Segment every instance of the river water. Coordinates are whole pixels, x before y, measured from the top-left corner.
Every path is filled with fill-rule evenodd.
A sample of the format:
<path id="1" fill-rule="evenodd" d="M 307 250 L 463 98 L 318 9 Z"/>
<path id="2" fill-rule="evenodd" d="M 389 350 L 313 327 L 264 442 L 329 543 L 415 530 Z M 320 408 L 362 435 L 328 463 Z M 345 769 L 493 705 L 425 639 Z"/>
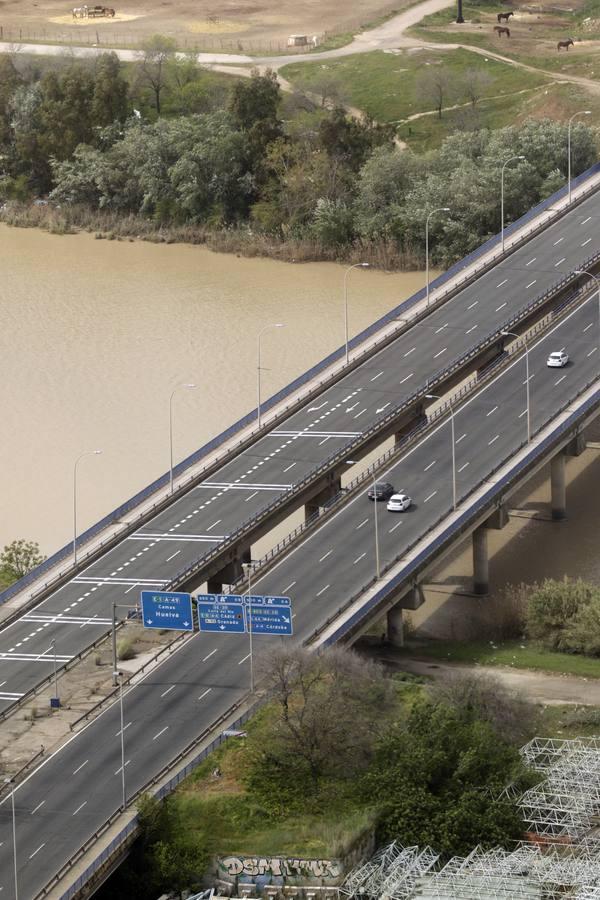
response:
<path id="1" fill-rule="evenodd" d="M 202 247 L 95 240 L 92 235 L 54 236 L 41 231 L 0 227 L 0 383 L 2 387 L 0 461 L 0 547 L 18 537 L 37 541 L 48 555 L 72 538 L 72 485 L 74 460 L 83 450 L 103 449 L 103 455 L 84 458 L 78 466 L 78 523 L 81 531 L 169 468 L 169 395 L 180 382 L 196 382 L 196 390 L 180 390 L 174 398 L 174 459 L 182 459 L 256 405 L 257 332 L 267 323 L 284 323 L 286 328 L 266 332 L 262 341 L 262 397 L 268 397 L 343 342 L 343 267 L 335 264 L 295 264 L 214 253 Z M 348 276 L 350 333 L 354 334 L 423 285 L 423 273 L 388 274 L 357 269 Z"/>

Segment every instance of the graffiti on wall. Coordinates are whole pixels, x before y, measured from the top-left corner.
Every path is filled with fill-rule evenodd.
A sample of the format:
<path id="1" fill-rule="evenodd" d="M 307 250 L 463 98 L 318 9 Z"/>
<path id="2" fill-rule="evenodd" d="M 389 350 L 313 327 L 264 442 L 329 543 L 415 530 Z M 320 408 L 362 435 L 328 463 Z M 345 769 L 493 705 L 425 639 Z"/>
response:
<path id="1" fill-rule="evenodd" d="M 249 857 L 230 856 L 219 859 L 219 868 L 223 874 L 233 877 L 244 876 L 249 877 L 266 876 L 300 878 L 338 879 L 342 873 L 341 865 L 338 860 L 267 857 Z"/>

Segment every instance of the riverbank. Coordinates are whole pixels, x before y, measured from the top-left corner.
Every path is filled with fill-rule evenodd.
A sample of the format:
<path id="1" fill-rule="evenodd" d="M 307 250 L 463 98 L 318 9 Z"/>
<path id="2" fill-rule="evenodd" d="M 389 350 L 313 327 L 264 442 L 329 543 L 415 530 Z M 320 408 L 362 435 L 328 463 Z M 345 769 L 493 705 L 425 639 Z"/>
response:
<path id="1" fill-rule="evenodd" d="M 399 249 L 395 242 L 360 240 L 348 245 L 328 247 L 315 240 L 295 238 L 279 239 L 273 235 L 255 231 L 249 226 L 211 229 L 201 225 L 185 224 L 166 224 L 141 216 L 94 209 L 79 205 L 64 207 L 39 202 L 32 204 L 9 202 L 0 211 L 0 223 L 19 228 L 38 228 L 55 235 L 84 233 L 93 234 L 97 240 L 138 240 L 161 244 L 180 244 L 203 245 L 213 252 L 234 254 L 241 257 L 254 258 L 259 257 L 292 263 L 311 262 L 345 263 L 366 262 L 372 267 L 389 272 L 407 272 L 419 270 L 423 262 L 417 253 Z"/>

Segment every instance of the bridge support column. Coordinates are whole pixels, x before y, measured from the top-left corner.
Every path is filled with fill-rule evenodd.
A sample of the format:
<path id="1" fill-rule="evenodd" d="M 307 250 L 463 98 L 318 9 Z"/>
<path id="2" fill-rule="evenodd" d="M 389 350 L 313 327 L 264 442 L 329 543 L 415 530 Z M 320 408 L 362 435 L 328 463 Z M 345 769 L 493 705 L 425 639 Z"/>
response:
<path id="1" fill-rule="evenodd" d="M 341 488 L 341 477 L 335 476 L 331 478 L 329 484 L 309 501 L 305 505 L 305 522 L 307 522 L 315 515 L 319 512 L 320 508 L 340 492 Z"/>
<path id="2" fill-rule="evenodd" d="M 207 587 L 208 593 L 222 593 L 223 588 L 223 584 L 231 584 L 238 580 L 243 574 L 243 563 L 247 563 L 251 561 L 251 549 L 243 550 L 239 555 L 224 566 L 221 570 L 210 577 L 207 581 Z"/>
<path id="3" fill-rule="evenodd" d="M 387 639 L 390 644 L 397 647 L 404 647 L 404 635 L 403 608 L 399 603 L 387 611 Z"/>
<path id="4" fill-rule="evenodd" d="M 552 519 L 557 520 L 563 520 L 566 516 L 566 490 L 565 467 L 565 454 L 561 451 L 551 459 L 551 499 Z"/>
<path id="5" fill-rule="evenodd" d="M 587 444 L 584 432 L 578 432 L 565 448 L 564 452 L 566 456 L 574 457 L 578 457 L 585 451 Z"/>
<path id="6" fill-rule="evenodd" d="M 488 550 L 487 529 L 485 524 L 475 529 L 472 536 L 473 552 L 473 569 L 474 591 L 477 594 L 487 594 L 489 590 L 489 567 Z"/>

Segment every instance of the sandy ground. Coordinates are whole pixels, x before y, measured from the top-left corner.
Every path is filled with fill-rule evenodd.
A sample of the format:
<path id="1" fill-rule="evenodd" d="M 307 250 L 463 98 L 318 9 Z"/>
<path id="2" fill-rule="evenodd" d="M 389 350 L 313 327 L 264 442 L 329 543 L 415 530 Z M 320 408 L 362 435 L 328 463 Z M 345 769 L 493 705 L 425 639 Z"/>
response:
<path id="1" fill-rule="evenodd" d="M 181 46 L 198 44 L 212 48 L 238 46 L 238 50 L 285 50 L 289 34 L 323 35 L 355 31 L 362 25 L 375 21 L 395 10 L 399 11 L 409 5 L 409 0 L 362 0 L 361 4 L 341 4 L 335 0 L 281 0 L 277 3 L 257 0 L 208 0 L 124 0 L 110 0 L 116 14 L 114 18 L 73 18 L 72 8 L 82 6 L 81 0 L 70 3 L 66 0 L 0 0 L 0 24 L 4 32 L 4 39 L 35 40 L 54 39 L 94 40 L 97 34 L 101 41 L 116 38 L 119 43 L 133 44 L 155 33 L 174 36 Z"/>

